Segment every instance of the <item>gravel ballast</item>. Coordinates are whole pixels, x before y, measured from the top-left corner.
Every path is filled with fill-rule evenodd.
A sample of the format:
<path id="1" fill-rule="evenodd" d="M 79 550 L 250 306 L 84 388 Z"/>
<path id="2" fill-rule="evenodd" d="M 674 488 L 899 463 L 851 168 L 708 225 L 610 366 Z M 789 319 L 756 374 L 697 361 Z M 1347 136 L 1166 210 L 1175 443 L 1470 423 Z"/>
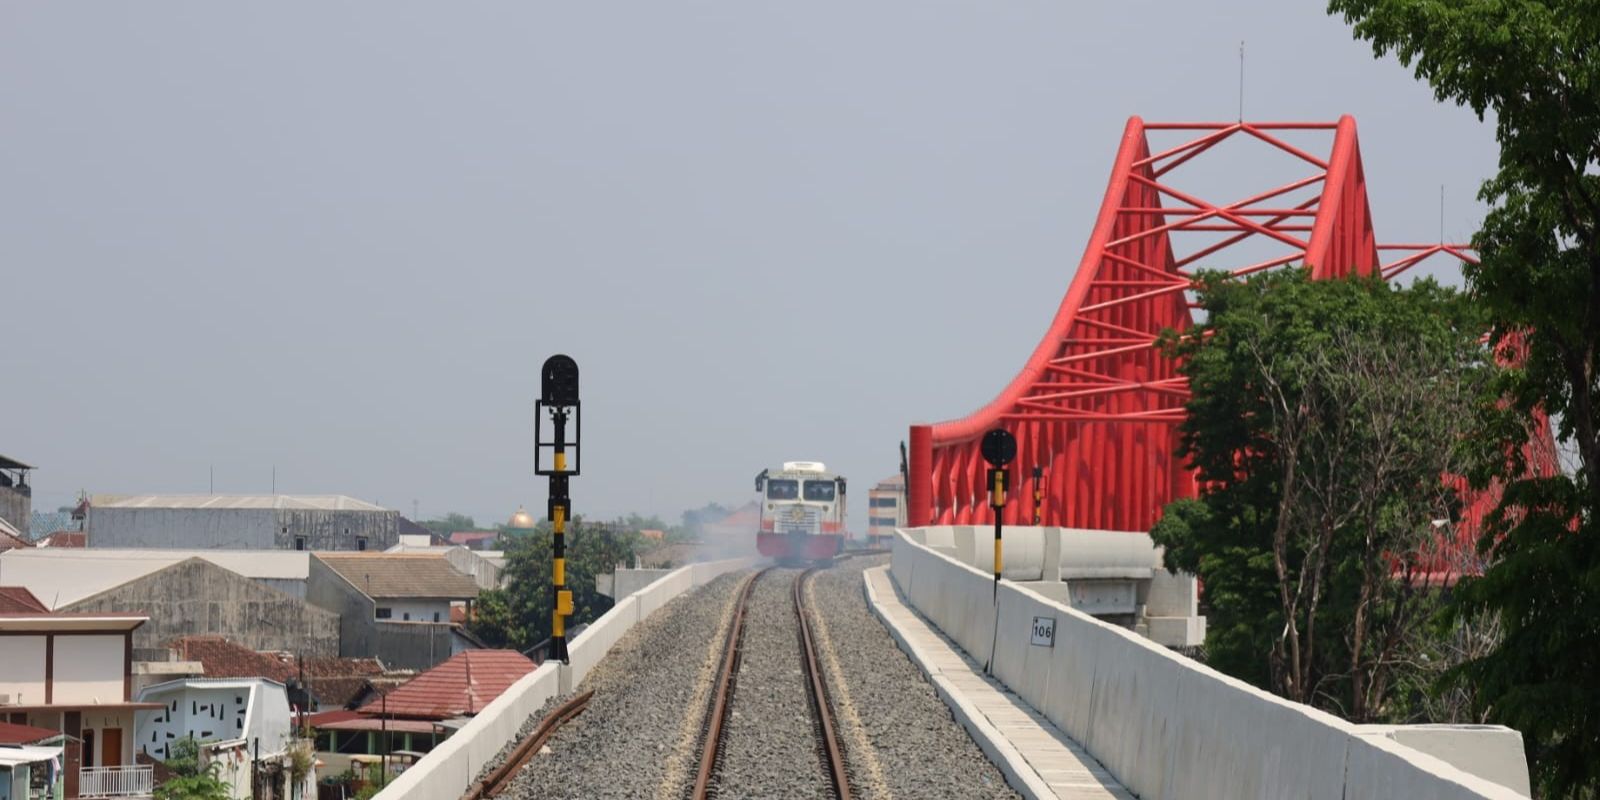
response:
<path id="1" fill-rule="evenodd" d="M 501 797 L 516 800 L 539 798 L 681 798 L 697 765 L 699 729 L 735 592 L 749 572 L 729 573 L 677 598 L 629 631 L 583 681 L 577 691 L 592 689 L 596 692 L 585 712 L 556 733 L 545 752 L 534 756 Z M 541 717 L 568 698 L 555 697 L 525 725 L 524 733 L 531 731 Z"/>
<path id="2" fill-rule="evenodd" d="M 766 797 L 827 798 L 832 794 L 818 742 L 802 661 L 797 614 L 794 607 L 793 588 L 801 570 L 777 568 L 761 576 L 752 593 L 745 623 L 742 653 L 717 771 L 712 780 L 713 795 L 720 798 Z"/>
<path id="3" fill-rule="evenodd" d="M 559 732 L 508 787 L 504 798 L 650 798 L 678 800 L 686 797 L 699 763 L 702 728 L 738 588 L 752 572 L 744 571 L 723 576 L 676 599 L 626 634 L 577 689 L 597 692 L 586 711 Z M 857 798 L 959 798 L 1016 796 L 866 605 L 861 571 L 887 562 L 887 556 L 854 558 L 812 575 L 806 594 L 811 623 L 854 793 Z M 804 678 L 792 592 L 799 569 L 773 569 L 755 585 L 746 622 L 743 654 L 714 790 L 720 798 L 806 798 L 830 796 Z M 554 698 L 523 727 L 525 734 L 568 696 Z"/>
<path id="4" fill-rule="evenodd" d="M 864 798 L 929 798 L 1018 797 L 956 720 L 916 665 L 908 659 L 869 608 L 864 593 L 862 570 L 888 563 L 888 556 L 857 557 L 815 575 L 808 589 L 808 601 L 841 741 L 847 752 L 855 795 Z"/>

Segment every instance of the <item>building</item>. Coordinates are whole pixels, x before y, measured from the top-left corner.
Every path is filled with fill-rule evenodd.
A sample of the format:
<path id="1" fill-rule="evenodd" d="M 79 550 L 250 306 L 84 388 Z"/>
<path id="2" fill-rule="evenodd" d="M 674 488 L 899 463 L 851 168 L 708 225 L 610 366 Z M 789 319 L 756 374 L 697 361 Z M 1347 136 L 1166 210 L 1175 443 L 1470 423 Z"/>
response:
<path id="1" fill-rule="evenodd" d="M 906 527 L 905 506 L 905 484 L 903 475 L 896 475 L 879 482 L 868 493 L 868 527 L 867 534 L 869 539 L 886 539 L 892 536 L 896 528 Z"/>
<path id="2" fill-rule="evenodd" d="M 441 553 L 457 570 L 473 577 L 481 589 L 501 588 L 503 584 L 505 563 L 504 551 L 492 550 L 471 550 L 461 546 L 443 546 L 420 544 L 402 537 L 402 542 L 386 551 L 390 553 Z"/>
<path id="3" fill-rule="evenodd" d="M 82 531 L 57 531 L 46 535 L 36 541 L 36 546 L 42 548 L 84 548 L 86 544 L 86 533 Z"/>
<path id="4" fill-rule="evenodd" d="M 74 614 L 33 612 L 0 614 L 0 697 L 0 722 L 54 731 L 64 737 L 62 760 L 64 797 L 150 797 L 154 787 L 151 766 L 135 764 L 136 713 L 156 706 L 131 701 L 133 632 L 149 620 L 141 614 Z"/>
<path id="5" fill-rule="evenodd" d="M 141 660 L 154 661 L 164 658 L 166 642 L 177 637 L 197 635 L 225 636 L 255 650 L 282 650 L 320 656 L 339 654 L 339 623 L 337 614 L 303 600 L 310 559 L 305 553 L 252 553 L 236 551 L 161 551 L 31 548 L 0 553 L 0 584 L 23 586 L 49 609 L 71 612 L 140 612 L 151 618 L 133 638 Z"/>
<path id="6" fill-rule="evenodd" d="M 40 732 L 49 734 L 48 738 L 60 738 L 55 732 L 25 726 L 0 723 L 0 800 L 52 800 L 61 795 L 64 789 L 62 777 L 57 770 L 63 750 L 61 746 L 42 746 L 26 740 L 37 739 Z"/>
<path id="7" fill-rule="evenodd" d="M 304 598 L 309 574 L 310 553 L 283 551 L 80 548 L 48 548 L 41 546 L 27 552 L 11 555 L 11 566 L 0 569 L 25 570 L 42 580 L 59 578 L 57 585 L 76 578 L 78 597 L 96 593 L 128 579 L 193 558 L 199 558 L 252 580 L 263 586 L 300 598 Z"/>
<path id="8" fill-rule="evenodd" d="M 161 762 L 170 755 L 173 742 L 189 737 L 202 744 L 202 759 L 217 766 L 218 776 L 230 786 L 232 798 L 248 800 L 254 796 L 288 797 L 285 763 L 291 746 L 294 723 L 284 684 L 264 678 L 222 679 L 197 678 L 170 681 L 144 688 L 139 695 L 140 702 L 155 705 L 154 709 L 137 711 L 137 745 L 140 753 Z M 267 776 L 268 790 L 257 795 L 252 777 L 258 773 Z M 302 776 L 302 788 L 309 782 Z M 308 784 L 315 785 L 314 775 Z"/>
<path id="9" fill-rule="evenodd" d="M 180 548 L 274 550 L 381 551 L 397 543 L 400 525 L 398 512 L 345 496 L 249 495 L 101 495 L 91 496 L 87 512 L 87 541 L 92 548 Z"/>
<path id="10" fill-rule="evenodd" d="M 456 531 L 449 534 L 447 540 L 450 545 L 460 546 L 473 550 L 491 550 L 495 548 L 500 535 L 498 531 Z"/>
<path id="11" fill-rule="evenodd" d="M 33 547 L 32 543 L 22 537 L 21 532 L 3 519 L 0 519 L 0 551 L 4 551 L 21 548 L 29 548 Z"/>
<path id="12" fill-rule="evenodd" d="M 31 500 L 32 491 L 27 479 L 28 473 L 33 467 L 0 454 L 0 521 L 7 522 L 20 538 L 26 540 L 30 538 Z"/>
<path id="13" fill-rule="evenodd" d="M 318 757 L 330 765 L 331 771 L 350 763 L 351 757 L 376 756 L 402 751 L 426 753 L 536 667 L 534 662 L 514 650 L 475 650 L 458 654 L 356 710 L 314 715 L 309 722 L 317 731 Z"/>
<path id="14" fill-rule="evenodd" d="M 217 636 L 189 636 L 173 640 L 168 644 L 176 661 L 167 663 L 194 663 L 194 673 L 182 677 L 221 679 L 265 678 L 286 685 L 291 706 L 306 711 L 332 710 L 356 707 L 382 690 L 391 689 L 413 676 L 389 677 L 381 662 L 374 658 L 308 657 L 285 652 L 259 652 Z"/>
<path id="15" fill-rule="evenodd" d="M 480 648 L 481 644 L 450 620 L 451 605 L 473 603 L 481 589 L 477 580 L 452 566 L 445 553 L 313 553 L 307 600 L 339 615 L 339 655 L 349 657 L 376 657 L 391 668 L 426 669 L 464 650 Z"/>

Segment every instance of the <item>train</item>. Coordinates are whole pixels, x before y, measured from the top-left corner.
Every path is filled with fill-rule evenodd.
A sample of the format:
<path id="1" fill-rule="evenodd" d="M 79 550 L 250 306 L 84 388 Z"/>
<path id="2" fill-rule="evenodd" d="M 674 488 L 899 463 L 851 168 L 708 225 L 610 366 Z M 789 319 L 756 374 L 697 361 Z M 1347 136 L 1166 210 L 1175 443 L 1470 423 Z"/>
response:
<path id="1" fill-rule="evenodd" d="M 757 536 L 757 552 L 783 563 L 816 562 L 833 559 L 843 550 L 845 535 L 846 503 L 846 478 L 828 471 L 822 462 L 794 461 L 784 463 L 779 470 L 763 469 L 755 478 L 756 491 L 760 494 L 760 526 Z"/>

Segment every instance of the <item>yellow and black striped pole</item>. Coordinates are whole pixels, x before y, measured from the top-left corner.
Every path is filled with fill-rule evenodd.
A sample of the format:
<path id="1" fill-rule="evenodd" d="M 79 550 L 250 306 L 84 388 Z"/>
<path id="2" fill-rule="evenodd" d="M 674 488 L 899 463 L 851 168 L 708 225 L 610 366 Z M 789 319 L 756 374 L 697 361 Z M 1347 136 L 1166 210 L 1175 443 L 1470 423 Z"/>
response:
<path id="1" fill-rule="evenodd" d="M 1040 526 L 1042 519 L 1042 470 L 1041 466 L 1036 464 L 1033 468 L 1032 475 L 1034 484 L 1033 499 L 1034 503 L 1033 510 L 1033 526 Z"/>
<path id="2" fill-rule="evenodd" d="M 536 406 L 536 473 L 549 477 L 548 519 L 552 522 L 552 608 L 549 658 L 566 663 L 568 659 L 565 621 L 573 612 L 573 598 L 566 586 L 565 542 L 566 525 L 572 518 L 568 479 L 580 473 L 576 459 L 569 470 L 568 449 L 577 454 L 579 441 L 567 441 L 567 425 L 573 421 L 581 433 L 578 393 L 578 370 L 574 360 L 564 355 L 556 355 L 546 360 L 542 373 L 542 395 Z M 553 435 L 549 444 L 542 440 L 543 423 L 546 413 L 550 419 Z M 542 468 L 542 453 L 547 446 L 553 452 L 551 469 Z"/>
<path id="3" fill-rule="evenodd" d="M 998 585 L 1002 574 L 1002 525 L 1003 511 L 1006 504 L 1007 472 L 1001 467 L 989 469 L 990 503 L 994 513 L 994 541 L 993 548 L 994 590 L 997 596 Z"/>
<path id="4" fill-rule="evenodd" d="M 980 443 L 980 453 L 989 465 L 988 480 L 990 491 L 990 503 L 994 516 L 994 595 L 998 597 L 998 585 L 1002 575 L 1002 530 L 1004 511 L 1007 502 L 1008 474 L 1005 468 L 1016 456 L 1016 441 L 1011 433 L 998 427 L 986 433 Z"/>
<path id="5" fill-rule="evenodd" d="M 550 518 L 552 522 L 553 540 L 552 588 L 554 596 L 551 629 L 551 657 L 566 663 L 568 659 L 565 632 L 565 619 L 572 614 L 572 593 L 566 589 L 565 570 L 565 527 L 570 506 L 570 499 L 567 494 L 566 457 L 564 450 L 564 412 L 557 411 L 557 415 L 554 466 L 555 475 L 551 476 Z"/>

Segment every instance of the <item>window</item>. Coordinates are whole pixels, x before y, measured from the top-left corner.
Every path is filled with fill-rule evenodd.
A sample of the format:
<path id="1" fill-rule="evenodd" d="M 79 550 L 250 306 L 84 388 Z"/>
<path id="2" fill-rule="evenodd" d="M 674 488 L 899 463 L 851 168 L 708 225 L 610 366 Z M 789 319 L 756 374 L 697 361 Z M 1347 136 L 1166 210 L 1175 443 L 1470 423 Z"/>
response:
<path id="1" fill-rule="evenodd" d="M 870 499 L 870 506 L 874 508 L 894 508 L 898 506 L 898 498 L 890 496 L 888 497 L 874 497 Z"/>
<path id="2" fill-rule="evenodd" d="M 294 540 L 294 549 L 297 551 L 303 551 L 307 549 L 307 540 L 305 536 L 296 536 Z"/>
<path id="3" fill-rule="evenodd" d="M 377 607 L 375 614 L 376 619 L 392 619 L 392 609 L 385 607 Z"/>
<path id="4" fill-rule="evenodd" d="M 797 498 L 799 494 L 799 481 L 792 479 L 772 479 L 767 482 L 767 498 L 773 500 L 792 500 Z"/>
<path id="5" fill-rule="evenodd" d="M 408 612 L 403 612 L 403 621 L 411 621 L 411 614 Z"/>
<path id="6" fill-rule="evenodd" d="M 432 617 L 433 615 L 433 622 L 437 623 L 440 622 L 440 616 L 441 618 L 440 612 L 434 611 Z"/>
<path id="7" fill-rule="evenodd" d="M 869 519 L 869 525 L 876 527 L 893 527 L 897 525 L 897 520 L 893 518 L 887 518 L 873 517 Z"/>
<path id="8" fill-rule="evenodd" d="M 368 548 L 368 539 L 365 537 L 358 537 L 356 541 L 356 549 L 359 551 L 366 551 Z"/>
<path id="9" fill-rule="evenodd" d="M 836 495 L 837 485 L 834 481 L 806 480 L 804 487 L 804 499 L 808 501 L 821 502 L 832 502 Z"/>

